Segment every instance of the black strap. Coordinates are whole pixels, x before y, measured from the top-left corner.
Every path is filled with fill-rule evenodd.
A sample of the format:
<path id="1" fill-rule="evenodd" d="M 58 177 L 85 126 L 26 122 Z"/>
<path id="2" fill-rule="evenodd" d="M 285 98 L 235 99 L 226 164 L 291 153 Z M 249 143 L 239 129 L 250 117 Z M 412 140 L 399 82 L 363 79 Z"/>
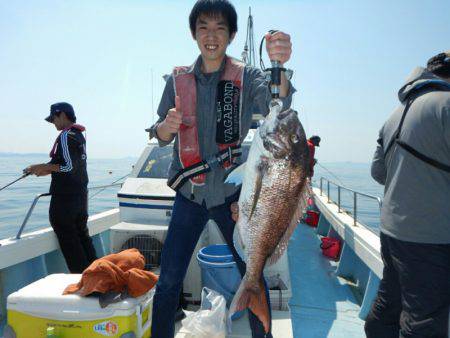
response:
<path id="1" fill-rule="evenodd" d="M 398 127 L 393 137 L 387 147 L 386 146 L 385 155 L 386 155 L 392 147 L 395 142 L 399 139 L 401 130 L 407 113 L 411 105 L 414 100 L 414 98 L 410 99 L 409 99 L 406 104 Z"/>
<path id="2" fill-rule="evenodd" d="M 450 173 L 450 165 L 447 165 L 433 159 L 419 152 L 415 149 L 408 145 L 404 142 L 399 140 L 397 140 L 397 144 L 410 153 L 421 160 L 437 168 L 447 172 Z"/>
<path id="3" fill-rule="evenodd" d="M 235 145 L 227 148 L 219 152 L 210 158 L 194 164 L 181 170 L 171 179 L 167 183 L 173 190 L 177 190 L 183 185 L 190 179 L 204 173 L 210 172 L 210 171 L 226 162 L 232 162 L 236 158 L 242 156 L 242 149 L 239 145 Z"/>
<path id="4" fill-rule="evenodd" d="M 398 127 L 393 137 L 387 147 L 384 153 L 385 157 L 394 144 L 397 144 L 405 150 L 417 158 L 430 165 L 436 168 L 450 173 L 450 165 L 445 164 L 429 157 L 421 153 L 415 149 L 404 142 L 400 140 L 400 135 L 402 128 L 406 115 L 414 100 L 418 96 L 414 95 L 409 99 L 406 104 Z M 449 91 L 449 89 L 440 86 L 438 87 L 436 86 L 435 88 L 442 91 Z"/>

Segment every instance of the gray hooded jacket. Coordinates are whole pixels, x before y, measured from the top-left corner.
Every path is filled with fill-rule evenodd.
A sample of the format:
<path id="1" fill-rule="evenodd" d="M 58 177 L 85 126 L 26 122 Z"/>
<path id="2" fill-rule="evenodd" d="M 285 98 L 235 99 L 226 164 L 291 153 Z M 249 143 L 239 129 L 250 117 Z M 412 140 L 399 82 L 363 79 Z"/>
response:
<path id="1" fill-rule="evenodd" d="M 399 139 L 419 152 L 446 165 L 450 165 L 450 91 L 437 90 L 435 84 L 450 88 L 450 83 L 443 80 L 422 68 L 417 68 L 413 72 L 406 84 L 400 90 L 398 95 L 402 105 L 396 109 L 381 129 L 377 148 L 374 155 L 371 172 L 374 179 L 379 183 L 385 185 L 385 193 L 381 215 L 381 231 L 390 236 L 403 241 L 438 244 L 450 244 L 450 173 L 436 168 L 414 156 L 395 143 L 385 155 L 386 149 L 395 135 L 408 99 L 414 98 L 405 118 Z"/>

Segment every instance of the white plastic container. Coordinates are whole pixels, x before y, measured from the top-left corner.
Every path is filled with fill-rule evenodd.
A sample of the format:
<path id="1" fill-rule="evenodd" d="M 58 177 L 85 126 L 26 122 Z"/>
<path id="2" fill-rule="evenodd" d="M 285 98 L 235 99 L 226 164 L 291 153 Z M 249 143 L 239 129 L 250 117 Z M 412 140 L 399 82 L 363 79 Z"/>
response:
<path id="1" fill-rule="evenodd" d="M 5 331 L 4 338 L 14 337 L 23 338 L 44 338 L 48 327 L 54 327 L 56 335 L 66 338 L 104 337 L 133 338 L 150 337 L 151 313 L 154 290 L 151 290 L 141 297 L 131 298 L 109 305 L 105 308 L 101 308 L 97 297 L 83 297 L 76 295 L 62 295 L 65 288 L 70 284 L 79 282 L 81 274 L 53 274 L 31 284 L 10 295 L 7 299 L 8 325 Z"/>

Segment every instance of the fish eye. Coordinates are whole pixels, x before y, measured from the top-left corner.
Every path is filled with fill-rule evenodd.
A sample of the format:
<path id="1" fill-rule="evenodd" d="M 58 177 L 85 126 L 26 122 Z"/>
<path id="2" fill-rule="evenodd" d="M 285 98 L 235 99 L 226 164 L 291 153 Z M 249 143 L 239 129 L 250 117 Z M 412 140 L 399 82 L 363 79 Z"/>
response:
<path id="1" fill-rule="evenodd" d="M 295 134 L 291 136 L 291 140 L 293 143 L 297 143 L 299 141 L 299 137 L 298 139 L 297 134 L 296 136 Z"/>

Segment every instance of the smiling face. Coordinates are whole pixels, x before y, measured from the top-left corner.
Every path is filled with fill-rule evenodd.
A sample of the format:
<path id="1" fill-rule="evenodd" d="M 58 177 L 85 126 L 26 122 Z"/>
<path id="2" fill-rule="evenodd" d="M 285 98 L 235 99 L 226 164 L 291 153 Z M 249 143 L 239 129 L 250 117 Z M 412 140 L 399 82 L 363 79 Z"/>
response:
<path id="1" fill-rule="evenodd" d="M 229 29 L 227 23 L 222 15 L 212 16 L 201 14 L 197 20 L 194 38 L 197 42 L 199 48 L 201 52 L 202 58 L 206 69 L 214 69 L 219 67 L 225 55 L 228 44 L 234 39 L 234 34 L 230 35 Z"/>

